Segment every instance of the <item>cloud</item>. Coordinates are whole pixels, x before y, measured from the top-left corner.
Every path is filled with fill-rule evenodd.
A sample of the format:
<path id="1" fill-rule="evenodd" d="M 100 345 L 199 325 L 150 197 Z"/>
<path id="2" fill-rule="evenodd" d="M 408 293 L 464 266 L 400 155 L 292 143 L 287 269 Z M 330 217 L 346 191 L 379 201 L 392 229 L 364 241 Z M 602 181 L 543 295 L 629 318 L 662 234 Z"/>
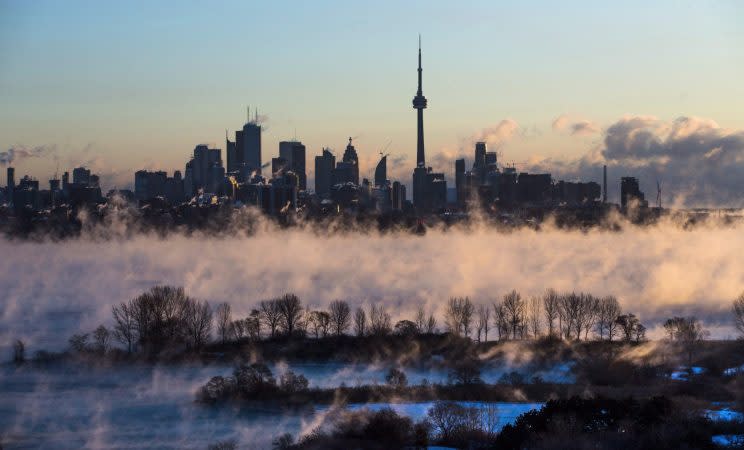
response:
<path id="1" fill-rule="evenodd" d="M 611 180 L 610 193 L 614 192 L 616 201 L 620 176 L 635 176 L 639 178 L 642 190 L 646 190 L 647 198 L 655 196 L 656 180 L 664 184 L 663 200 L 668 204 L 672 202 L 683 206 L 744 207 L 744 130 L 722 128 L 714 120 L 695 117 L 681 117 L 669 122 L 652 116 L 633 115 L 620 118 L 604 130 L 601 143 L 574 160 L 544 159 L 536 162 L 530 167 L 530 171 L 551 171 L 556 178 L 579 178 L 600 181 L 602 165 L 607 164 Z M 566 122 L 557 118 L 553 128 L 567 127 Z"/>
<path id="2" fill-rule="evenodd" d="M 494 146 L 499 146 L 522 133 L 518 123 L 512 119 L 508 118 L 502 120 L 494 126 L 485 128 L 474 136 L 473 141 L 482 141 Z"/>
<path id="3" fill-rule="evenodd" d="M 552 129 L 557 132 L 561 132 L 568 131 L 571 136 L 586 136 L 595 134 L 600 132 L 600 127 L 595 123 L 586 119 L 573 119 L 567 115 L 564 114 L 555 119 L 552 124 Z"/>
<path id="4" fill-rule="evenodd" d="M 29 158 L 42 158 L 52 156 L 56 157 L 56 146 L 50 146 L 46 145 L 31 147 L 23 145 L 16 145 L 5 151 L 0 152 L 0 166 L 10 165 L 21 160 Z"/>

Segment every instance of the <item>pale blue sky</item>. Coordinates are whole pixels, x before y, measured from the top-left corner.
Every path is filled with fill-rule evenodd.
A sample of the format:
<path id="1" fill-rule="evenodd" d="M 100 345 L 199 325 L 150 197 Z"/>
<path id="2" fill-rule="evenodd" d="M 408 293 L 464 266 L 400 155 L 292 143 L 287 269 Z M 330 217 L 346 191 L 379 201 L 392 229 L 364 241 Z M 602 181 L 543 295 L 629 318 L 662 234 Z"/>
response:
<path id="1" fill-rule="evenodd" d="M 277 154 L 278 141 L 295 135 L 308 146 L 308 161 L 326 145 L 341 151 L 348 136 L 356 136 L 361 157 L 372 160 L 389 139 L 392 154 L 407 156 L 410 167 L 415 154 L 415 114 L 410 102 L 415 93 L 417 33 L 422 33 L 424 48 L 424 92 L 430 101 L 426 117 L 427 153 L 468 148 L 474 134 L 509 117 L 525 128 L 527 137 L 509 142 L 502 148 L 508 160 L 522 160 L 534 155 L 573 157 L 596 145 L 601 137 L 572 138 L 552 132 L 551 121 L 565 112 L 606 126 L 624 114 L 647 114 L 670 120 L 682 115 L 709 117 L 725 127 L 744 128 L 744 3 L 735 1 L 591 2 L 314 1 L 226 2 L 0 1 L 0 151 L 15 145 L 57 145 L 62 166 L 99 157 L 97 164 L 122 173 L 141 167 L 181 170 L 196 143 L 211 142 L 224 149 L 224 129 L 236 130 L 245 120 L 245 105 L 256 105 L 268 116 L 264 144 L 264 159 Z M 52 161 L 27 160 L 17 162 L 18 171 L 46 179 L 55 168 Z"/>

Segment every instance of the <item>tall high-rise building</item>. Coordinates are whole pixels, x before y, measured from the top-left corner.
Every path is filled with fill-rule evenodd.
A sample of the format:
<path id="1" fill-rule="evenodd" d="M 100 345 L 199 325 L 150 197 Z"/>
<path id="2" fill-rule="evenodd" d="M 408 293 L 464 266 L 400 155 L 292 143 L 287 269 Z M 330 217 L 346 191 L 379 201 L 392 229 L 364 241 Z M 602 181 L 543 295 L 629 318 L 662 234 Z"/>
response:
<path id="1" fill-rule="evenodd" d="M 69 172 L 65 171 L 62 176 L 62 190 L 64 195 L 67 196 L 69 193 L 69 183 L 70 185 L 69 178 Z"/>
<path id="2" fill-rule="evenodd" d="M 10 188 L 14 188 L 15 186 L 14 168 L 12 167 L 8 167 L 6 172 L 7 174 L 7 187 Z"/>
<path id="3" fill-rule="evenodd" d="M 6 195 L 8 200 L 7 201 L 8 205 L 13 203 L 13 198 L 15 187 L 14 167 L 7 167 L 7 186 Z"/>
<path id="4" fill-rule="evenodd" d="M 196 195 L 199 189 L 204 189 L 205 192 L 213 193 L 217 193 L 222 185 L 225 171 L 222 162 L 220 149 L 210 149 L 207 145 L 202 144 L 195 146 L 193 157 L 187 164 L 185 171 L 186 184 L 185 189 L 186 196 Z"/>
<path id="5" fill-rule="evenodd" d="M 228 137 L 227 130 L 226 131 L 226 156 L 227 172 L 235 172 L 239 170 L 239 162 L 237 158 L 237 153 L 236 142 L 231 142 Z"/>
<path id="6" fill-rule="evenodd" d="M 306 190 L 307 185 L 306 168 L 306 148 L 300 141 L 283 141 L 279 143 L 279 148 L 280 158 L 283 158 L 287 164 L 287 168 L 295 173 L 298 177 L 300 190 Z"/>
<path id="7" fill-rule="evenodd" d="M 426 168 L 424 138 L 423 111 L 427 106 L 427 99 L 424 97 L 422 89 L 422 70 L 421 41 L 419 35 L 418 64 L 418 88 L 417 93 L 413 100 L 413 108 L 417 110 L 417 164 L 414 170 L 413 179 L 413 197 L 414 205 L 419 212 L 427 208 L 427 200 L 430 186 L 428 172 Z"/>
<path id="8" fill-rule="evenodd" d="M 321 155 L 315 157 L 315 190 L 317 195 L 321 197 L 329 197 L 332 183 L 332 175 L 335 165 L 335 157 L 329 150 L 324 148 Z"/>
<path id="9" fill-rule="evenodd" d="M 351 168 L 351 180 L 354 184 L 359 185 L 359 165 L 358 156 L 355 148 L 352 144 L 352 139 L 353 138 L 349 137 L 349 142 L 346 148 L 342 158 L 342 162 L 347 163 Z"/>
<path id="10" fill-rule="evenodd" d="M 237 148 L 237 152 L 241 154 L 240 158 L 242 165 L 249 167 L 251 171 L 255 171 L 260 175 L 262 162 L 261 149 L 261 136 L 262 128 L 258 121 L 258 117 L 256 113 L 256 119 L 248 122 L 243 126 L 241 139 L 242 147 L 236 143 Z"/>
<path id="11" fill-rule="evenodd" d="M 486 167 L 486 155 L 487 151 L 485 142 L 476 142 L 475 147 L 475 157 L 473 165 L 473 169 L 480 169 Z"/>
<path id="12" fill-rule="evenodd" d="M 89 185 L 90 180 L 91 171 L 83 167 L 73 168 L 73 183 L 81 185 Z"/>
<path id="13" fill-rule="evenodd" d="M 376 166 L 374 178 L 374 185 L 378 187 L 385 186 L 387 185 L 387 155 L 383 155 L 377 166 Z"/>
<path id="14" fill-rule="evenodd" d="M 602 201 L 603 203 L 607 203 L 607 165 L 603 165 L 603 178 L 602 197 Z"/>
<path id="15" fill-rule="evenodd" d="M 458 204 L 464 204 L 466 198 L 465 193 L 465 185 L 464 187 L 465 179 L 465 160 L 461 158 L 455 161 L 455 184 L 457 199 Z"/>

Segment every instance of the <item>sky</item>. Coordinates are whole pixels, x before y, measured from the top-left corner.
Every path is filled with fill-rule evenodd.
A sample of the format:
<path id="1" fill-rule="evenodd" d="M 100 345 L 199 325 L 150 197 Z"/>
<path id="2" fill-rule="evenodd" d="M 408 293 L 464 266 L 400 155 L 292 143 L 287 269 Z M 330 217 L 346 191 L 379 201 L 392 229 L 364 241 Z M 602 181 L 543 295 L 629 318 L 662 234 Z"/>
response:
<path id="1" fill-rule="evenodd" d="M 257 107 L 264 121 L 264 160 L 278 154 L 278 141 L 297 138 L 307 145 L 309 167 L 325 145 L 340 153 L 351 135 L 362 159 L 361 174 L 371 176 L 381 149 L 392 154 L 397 165 L 388 171 L 409 181 L 415 157 L 415 112 L 410 104 L 416 90 L 416 55 L 419 32 L 423 43 L 424 93 L 430 102 L 425 114 L 427 156 L 438 169 L 453 172 L 453 156 L 471 156 L 475 140 L 486 139 L 503 161 L 549 169 L 564 176 L 599 180 L 597 153 L 618 173 L 638 166 L 638 154 L 618 159 L 607 138 L 614 125 L 627 125 L 628 118 L 644 118 L 645 122 L 629 122 L 657 137 L 660 145 L 640 174 L 647 187 L 661 171 L 670 184 L 697 176 L 688 172 L 734 139 L 730 156 L 694 181 L 699 185 L 709 179 L 744 174 L 744 108 L 740 107 L 744 92 L 744 4 L 735 1 L 583 2 L 320 1 L 312 2 L 180 2 L 0 1 L 0 152 L 19 147 L 33 157 L 15 159 L 16 172 L 47 180 L 59 166 L 62 172 L 82 163 L 99 172 L 109 187 L 132 184 L 134 169 L 182 170 L 195 145 L 207 142 L 224 149 L 225 129 L 231 134 L 245 122 L 247 106 Z M 695 141 L 706 141 L 710 146 L 694 150 L 692 159 L 676 159 L 675 121 L 682 116 L 696 118 L 686 125 Z M 723 199 L 736 199 L 736 189 L 744 190 L 741 181 L 711 188 L 724 192 Z M 704 201 L 712 189 L 698 186 L 688 197 Z M 667 165 L 665 156 L 682 163 Z"/>

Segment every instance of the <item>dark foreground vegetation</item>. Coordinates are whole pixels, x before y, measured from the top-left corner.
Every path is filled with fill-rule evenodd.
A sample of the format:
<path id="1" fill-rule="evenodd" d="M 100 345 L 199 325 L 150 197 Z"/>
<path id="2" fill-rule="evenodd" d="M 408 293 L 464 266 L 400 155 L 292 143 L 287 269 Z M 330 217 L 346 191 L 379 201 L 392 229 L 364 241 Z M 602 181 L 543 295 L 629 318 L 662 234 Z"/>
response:
<path id="1" fill-rule="evenodd" d="M 496 449 L 710 449 L 718 448 L 711 439 L 713 435 L 735 432 L 738 428 L 729 424 L 712 422 L 664 397 L 657 397 L 641 400 L 631 398 L 617 399 L 601 397 L 588 398 L 573 397 L 563 400 L 549 400 L 542 409 L 522 414 L 513 425 L 506 425 L 501 431 L 497 431 L 498 409 L 472 408 L 445 401 L 435 403 L 425 419 L 415 423 L 409 418 L 400 416 L 391 409 L 377 411 L 343 412 L 334 417 L 325 427 L 295 441 L 292 436 L 286 435 L 275 440 L 275 448 L 294 449 L 341 449 L 358 448 L 371 449 L 424 448 L 433 445 L 459 448 Z"/>
<path id="2" fill-rule="evenodd" d="M 247 317 L 234 317 L 229 303 L 215 305 L 189 297 L 181 287 L 159 286 L 112 308 L 113 326 L 71 336 L 68 351 L 57 354 L 38 352 L 27 362 L 25 343 L 16 341 L 12 355 L 14 364 L 46 364 L 59 361 L 89 364 L 173 363 L 190 362 L 233 364 L 232 374 L 212 377 L 196 393 L 196 401 L 205 408 L 266 408 L 305 410 L 321 404 L 332 407 L 322 427 L 303 437 L 279 436 L 275 443 L 277 448 L 423 448 L 428 445 L 443 445 L 461 448 L 715 448 L 711 436 L 723 434 L 743 435 L 744 424 L 709 421 L 701 411 L 712 407 L 714 401 L 744 411 L 744 341 L 710 341 L 702 323 L 693 317 L 670 317 L 663 325 L 665 338 L 648 342 L 643 324 L 633 313 L 623 312 L 617 299 L 582 293 L 560 293 L 550 290 L 540 297 L 524 298 L 515 290 L 492 302 L 477 304 L 466 297 L 449 299 L 442 318 L 420 308 L 414 317 L 393 322 L 391 314 L 381 305 L 353 309 L 347 301 L 335 300 L 325 309 L 307 308 L 293 293 L 259 302 Z M 313 387 L 304 375 L 287 369 L 274 374 L 267 364 L 274 361 L 373 364 L 387 369 L 387 376 L 376 385 Z M 415 422 L 390 410 L 352 412 L 336 408 L 342 404 L 436 402 L 425 420 Z M 489 403 L 498 402 L 547 402 L 543 410 L 526 414 L 502 430 L 496 426 L 499 412 Z M 447 373 L 446 380 L 409 383 L 406 371 L 413 368 Z M 744 334 L 744 295 L 733 302 L 732 315 L 736 328 Z M 567 367 L 567 379 L 549 382 L 537 374 L 559 366 Z M 462 401 L 485 402 L 486 407 L 472 408 L 455 403 Z M 500 378 L 484 380 L 484 373 L 501 373 Z"/>

